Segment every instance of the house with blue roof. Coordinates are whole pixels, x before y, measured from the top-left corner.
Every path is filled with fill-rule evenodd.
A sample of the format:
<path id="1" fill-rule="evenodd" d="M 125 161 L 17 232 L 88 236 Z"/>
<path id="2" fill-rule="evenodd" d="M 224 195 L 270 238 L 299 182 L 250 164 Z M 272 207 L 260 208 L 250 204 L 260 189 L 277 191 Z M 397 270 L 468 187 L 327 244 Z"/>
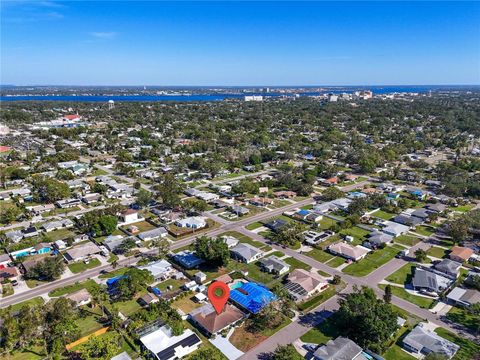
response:
<path id="1" fill-rule="evenodd" d="M 366 194 L 362 192 L 354 191 L 355 192 L 350 192 L 347 196 L 348 198 L 353 199 L 360 198 L 364 198 L 368 196 Z"/>
<path id="2" fill-rule="evenodd" d="M 267 305 L 271 302 L 276 300 L 277 298 L 269 289 L 259 284 L 252 282 L 248 282 L 237 288 L 230 291 L 230 300 L 232 301 L 240 307 L 250 312 L 251 313 L 256 314 L 259 312 Z"/>
<path id="3" fill-rule="evenodd" d="M 182 266 L 187 269 L 191 269 L 196 267 L 203 263 L 205 261 L 197 256 L 196 256 L 194 252 L 187 250 L 185 250 L 178 253 L 173 256 L 174 261 L 181 265 Z"/>
<path id="4" fill-rule="evenodd" d="M 426 198 L 426 193 L 425 193 L 421 190 L 417 189 L 410 192 L 411 195 L 420 200 L 422 200 Z"/>

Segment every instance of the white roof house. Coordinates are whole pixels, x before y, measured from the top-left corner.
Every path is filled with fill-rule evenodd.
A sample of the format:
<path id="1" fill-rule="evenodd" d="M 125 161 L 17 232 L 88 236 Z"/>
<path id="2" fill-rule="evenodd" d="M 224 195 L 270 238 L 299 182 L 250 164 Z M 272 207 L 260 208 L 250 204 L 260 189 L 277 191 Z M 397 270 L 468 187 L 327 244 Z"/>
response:
<path id="1" fill-rule="evenodd" d="M 173 268 L 171 264 L 167 261 L 162 259 L 163 260 L 156 261 L 143 266 L 139 266 L 138 269 L 143 270 L 148 270 L 153 276 L 156 281 L 163 280 L 169 277 L 172 272 Z"/>
<path id="2" fill-rule="evenodd" d="M 175 221 L 175 225 L 186 228 L 198 229 L 206 227 L 206 222 L 205 218 L 201 217 L 189 217 L 179 220 Z"/>
<path id="3" fill-rule="evenodd" d="M 404 225 L 397 223 L 389 221 L 384 221 L 385 226 L 380 230 L 383 232 L 394 237 L 401 236 L 399 235 L 406 234 L 409 230 L 409 226 Z"/>
<path id="4" fill-rule="evenodd" d="M 167 326 L 162 326 L 161 328 L 144 336 L 139 339 L 145 348 L 149 350 L 154 359 L 162 360 L 179 359 L 193 352 L 200 346 L 201 342 L 200 338 L 192 330 L 188 329 L 178 336 L 173 336 L 171 329 Z"/>

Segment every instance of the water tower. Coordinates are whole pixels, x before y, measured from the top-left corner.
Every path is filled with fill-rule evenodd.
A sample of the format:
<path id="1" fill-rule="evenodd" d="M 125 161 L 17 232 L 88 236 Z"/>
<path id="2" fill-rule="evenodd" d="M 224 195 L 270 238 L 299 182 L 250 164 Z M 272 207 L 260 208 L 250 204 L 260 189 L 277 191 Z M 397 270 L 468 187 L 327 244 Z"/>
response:
<path id="1" fill-rule="evenodd" d="M 114 102 L 113 100 L 109 100 L 108 103 L 108 108 L 109 110 L 114 109 Z"/>

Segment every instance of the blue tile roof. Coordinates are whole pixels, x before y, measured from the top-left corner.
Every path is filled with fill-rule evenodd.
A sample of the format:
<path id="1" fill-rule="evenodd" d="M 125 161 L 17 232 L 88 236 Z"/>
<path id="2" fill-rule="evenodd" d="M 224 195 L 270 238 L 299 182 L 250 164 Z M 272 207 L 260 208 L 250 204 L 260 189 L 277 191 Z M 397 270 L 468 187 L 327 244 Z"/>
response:
<path id="1" fill-rule="evenodd" d="M 276 300 L 277 298 L 271 291 L 264 287 L 258 284 L 251 282 L 244 284 L 240 287 L 230 291 L 230 299 L 239 305 L 243 308 L 254 314 L 258 313 L 260 311 L 268 304 L 272 301 Z"/>

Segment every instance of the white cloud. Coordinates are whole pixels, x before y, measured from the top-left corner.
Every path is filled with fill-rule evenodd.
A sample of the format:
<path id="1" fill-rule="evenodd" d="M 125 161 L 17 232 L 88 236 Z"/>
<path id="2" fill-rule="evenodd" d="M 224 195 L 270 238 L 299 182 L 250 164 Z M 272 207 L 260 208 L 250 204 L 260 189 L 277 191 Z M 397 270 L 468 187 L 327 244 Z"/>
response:
<path id="1" fill-rule="evenodd" d="M 118 34 L 115 32 L 91 32 L 90 35 L 98 39 L 105 39 L 103 40 L 111 39 L 115 38 Z"/>

